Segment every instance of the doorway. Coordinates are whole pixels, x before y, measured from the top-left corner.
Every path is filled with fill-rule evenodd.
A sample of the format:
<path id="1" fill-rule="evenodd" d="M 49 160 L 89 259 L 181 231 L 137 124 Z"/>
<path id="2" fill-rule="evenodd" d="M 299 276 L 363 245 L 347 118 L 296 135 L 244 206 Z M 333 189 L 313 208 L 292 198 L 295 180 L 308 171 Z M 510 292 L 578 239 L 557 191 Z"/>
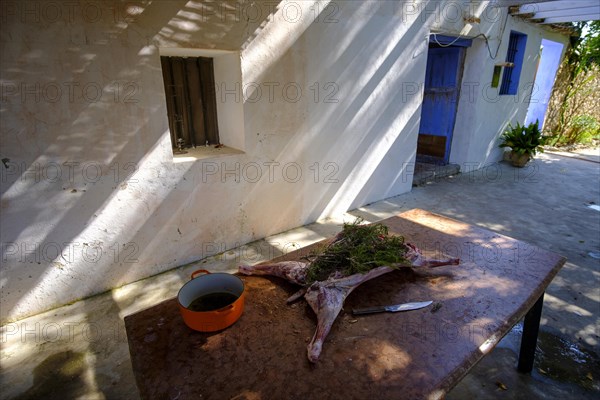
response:
<path id="1" fill-rule="evenodd" d="M 471 40 L 433 34 L 429 44 L 424 87 L 424 97 L 422 107 L 417 147 L 417 162 L 445 165 L 449 163 L 451 144 L 460 90 L 465 54 L 465 49 L 471 45 Z"/>
<path id="2" fill-rule="evenodd" d="M 542 39 L 540 50 L 541 54 L 536 73 L 525 123 L 527 125 L 538 120 L 540 129 L 543 127 L 545 116 L 556 76 L 560 63 L 563 48 L 563 44 L 545 39 Z"/>

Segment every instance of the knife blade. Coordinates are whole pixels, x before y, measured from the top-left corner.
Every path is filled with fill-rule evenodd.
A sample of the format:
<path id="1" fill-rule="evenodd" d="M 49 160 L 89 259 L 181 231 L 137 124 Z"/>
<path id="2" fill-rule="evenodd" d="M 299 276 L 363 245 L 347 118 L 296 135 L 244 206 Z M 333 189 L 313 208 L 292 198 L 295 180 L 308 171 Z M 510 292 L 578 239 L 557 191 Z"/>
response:
<path id="1" fill-rule="evenodd" d="M 395 305 L 381 306 L 370 307 L 354 309 L 352 311 L 353 315 L 358 315 L 374 313 L 385 312 L 394 312 L 415 310 L 429 306 L 434 301 L 425 301 L 423 302 L 413 302 Z"/>

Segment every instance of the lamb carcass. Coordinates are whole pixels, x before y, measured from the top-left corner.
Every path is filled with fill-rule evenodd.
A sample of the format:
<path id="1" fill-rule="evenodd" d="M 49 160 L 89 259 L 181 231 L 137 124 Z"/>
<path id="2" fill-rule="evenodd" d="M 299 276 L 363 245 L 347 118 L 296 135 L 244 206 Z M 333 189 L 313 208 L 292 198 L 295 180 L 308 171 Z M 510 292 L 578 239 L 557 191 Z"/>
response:
<path id="1" fill-rule="evenodd" d="M 269 275 L 279 277 L 303 287 L 288 299 L 288 303 L 293 301 L 303 296 L 317 315 L 317 328 L 308 346 L 308 358 L 310 362 L 314 363 L 318 360 L 324 341 L 340 311 L 347 296 L 362 283 L 392 271 L 398 267 L 435 267 L 447 265 L 459 265 L 459 259 L 451 258 L 438 260 L 424 257 L 419 249 L 410 243 L 406 243 L 407 250 L 404 256 L 408 263 L 391 266 L 382 266 L 374 268 L 365 273 L 358 273 L 347 276 L 338 271 L 330 275 L 326 280 L 307 283 L 307 274 L 312 262 L 292 261 L 284 261 L 275 263 L 250 266 L 241 265 L 238 272 L 245 275 Z M 339 239 L 336 237 L 330 244 L 334 243 Z"/>

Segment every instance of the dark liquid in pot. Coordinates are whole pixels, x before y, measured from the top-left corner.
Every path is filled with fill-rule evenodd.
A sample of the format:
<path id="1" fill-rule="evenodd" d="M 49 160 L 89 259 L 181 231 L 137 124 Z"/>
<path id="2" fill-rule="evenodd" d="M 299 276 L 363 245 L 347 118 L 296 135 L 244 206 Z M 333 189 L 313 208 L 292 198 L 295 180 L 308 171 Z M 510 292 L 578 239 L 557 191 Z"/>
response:
<path id="1" fill-rule="evenodd" d="M 224 307 L 235 302 L 239 297 L 231 293 L 223 292 L 218 292 L 207 294 L 195 299 L 191 303 L 187 308 L 193 311 L 213 311 Z"/>

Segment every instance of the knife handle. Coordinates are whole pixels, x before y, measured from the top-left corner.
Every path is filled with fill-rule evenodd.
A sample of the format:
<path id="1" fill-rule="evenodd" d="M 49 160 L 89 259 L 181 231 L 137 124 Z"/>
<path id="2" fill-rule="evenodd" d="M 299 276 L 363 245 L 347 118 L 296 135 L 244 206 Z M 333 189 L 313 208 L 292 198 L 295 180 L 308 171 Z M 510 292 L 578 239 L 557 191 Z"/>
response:
<path id="1" fill-rule="evenodd" d="M 358 315 L 376 313 L 383 312 L 387 311 L 385 306 L 377 306 L 373 307 L 369 307 L 356 309 L 351 310 L 354 315 Z"/>

